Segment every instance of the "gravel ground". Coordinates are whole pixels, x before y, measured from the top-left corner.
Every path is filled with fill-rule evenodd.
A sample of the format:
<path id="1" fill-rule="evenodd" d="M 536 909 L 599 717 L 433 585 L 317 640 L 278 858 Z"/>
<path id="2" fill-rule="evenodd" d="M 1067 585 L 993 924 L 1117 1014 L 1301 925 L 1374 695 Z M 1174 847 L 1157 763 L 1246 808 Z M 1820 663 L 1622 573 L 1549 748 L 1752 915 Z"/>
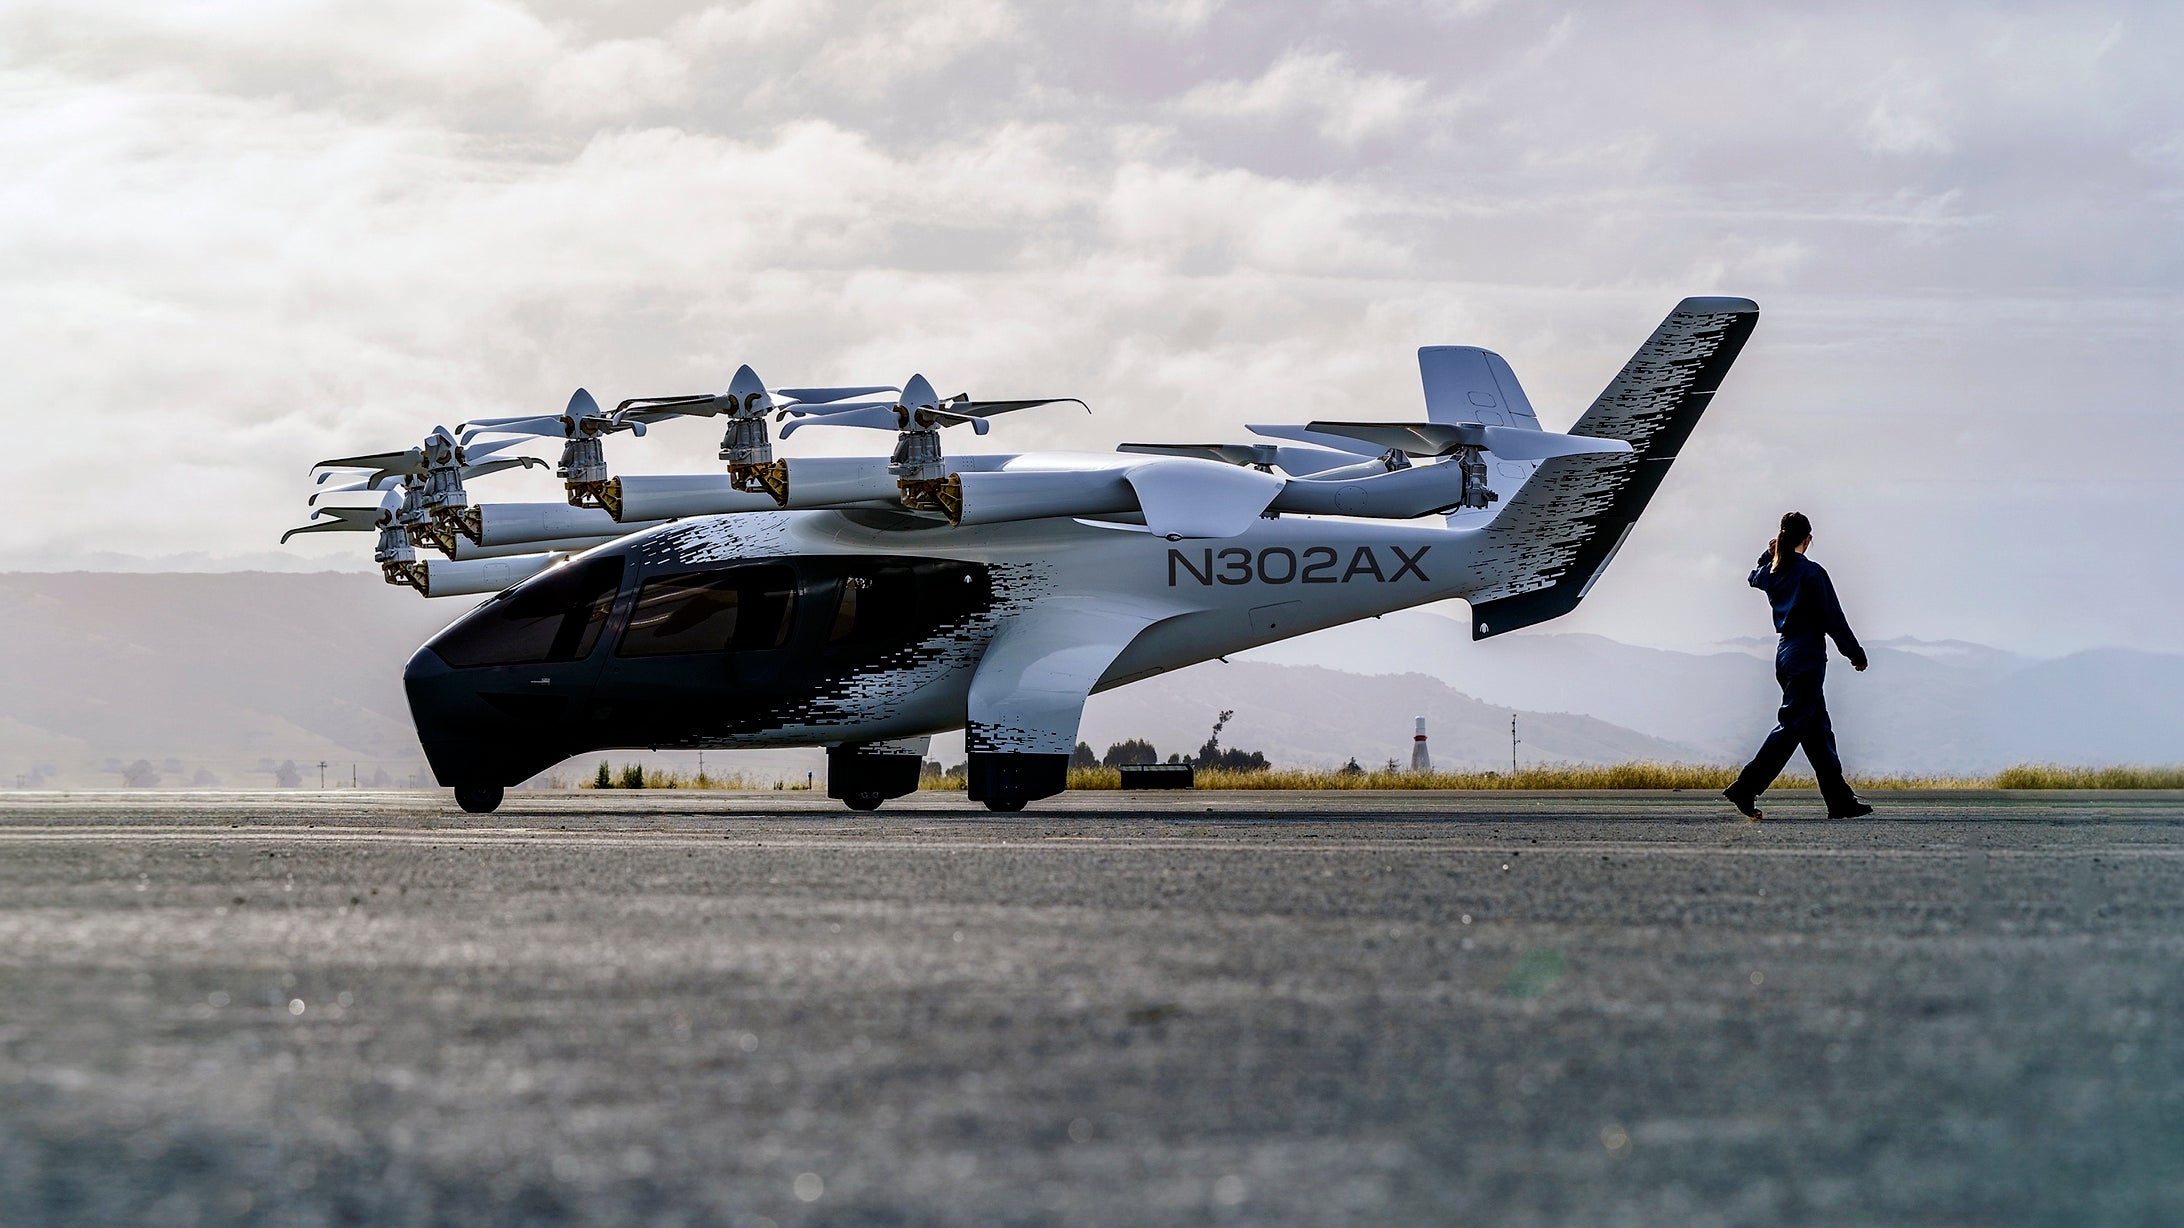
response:
<path id="1" fill-rule="evenodd" d="M 0 796 L 0 1223 L 1280 1224 L 2172 1224 L 2184 1222 L 2184 794 L 1882 794 L 1882 821 L 1826 822 L 1808 795 L 1747 826 L 1717 801 L 1685 794 L 1085 794 L 1000 817 L 933 794 L 864 817 L 805 794 L 515 794 L 499 815 L 463 816 L 435 794 Z"/>

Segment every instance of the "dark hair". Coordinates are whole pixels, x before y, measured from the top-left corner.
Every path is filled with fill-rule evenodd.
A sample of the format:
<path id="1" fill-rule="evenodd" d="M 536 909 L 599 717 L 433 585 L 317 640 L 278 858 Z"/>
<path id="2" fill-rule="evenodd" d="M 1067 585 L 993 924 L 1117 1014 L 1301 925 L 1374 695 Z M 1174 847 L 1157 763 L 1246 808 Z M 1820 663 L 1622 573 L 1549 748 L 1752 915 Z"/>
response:
<path id="1" fill-rule="evenodd" d="M 1780 530 L 1775 540 L 1772 570 L 1779 570 L 1787 558 L 1812 536 L 1812 527 L 1809 518 L 1799 511 L 1790 511 L 1783 515 L 1780 522 Z"/>

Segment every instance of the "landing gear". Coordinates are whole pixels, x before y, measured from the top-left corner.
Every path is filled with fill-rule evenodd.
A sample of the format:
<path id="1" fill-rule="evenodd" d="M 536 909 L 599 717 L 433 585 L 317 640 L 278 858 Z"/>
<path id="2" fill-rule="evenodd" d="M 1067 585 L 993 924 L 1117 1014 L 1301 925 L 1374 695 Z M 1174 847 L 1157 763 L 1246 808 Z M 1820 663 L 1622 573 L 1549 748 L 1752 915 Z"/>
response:
<path id="1" fill-rule="evenodd" d="M 828 747 L 828 796 L 845 802 L 850 808 L 860 811 L 875 811 L 886 799 L 908 795 L 917 790 L 923 763 L 922 753 L 875 753 L 858 746 Z"/>
<path id="2" fill-rule="evenodd" d="M 504 788 L 499 785 L 459 785 L 454 788 L 454 797 L 461 809 L 470 813 L 490 813 L 496 810 L 504 798 Z"/>
<path id="3" fill-rule="evenodd" d="M 1027 802 L 1064 792 L 1066 784 L 1069 755 L 1063 754 L 971 751 L 968 756 L 968 795 L 970 800 L 983 802 L 989 810 L 1002 813 L 1020 812 Z"/>

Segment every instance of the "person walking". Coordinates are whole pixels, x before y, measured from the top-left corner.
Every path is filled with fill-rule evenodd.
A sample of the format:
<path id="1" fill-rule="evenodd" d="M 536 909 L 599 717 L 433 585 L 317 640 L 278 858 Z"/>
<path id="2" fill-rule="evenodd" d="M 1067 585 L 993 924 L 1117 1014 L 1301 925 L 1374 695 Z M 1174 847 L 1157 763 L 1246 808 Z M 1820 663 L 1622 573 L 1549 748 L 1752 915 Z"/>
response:
<path id="1" fill-rule="evenodd" d="M 1824 640 L 1832 638 L 1841 653 L 1859 673 L 1868 669 L 1868 658 L 1848 624 L 1827 571 L 1804 556 L 1812 538 L 1812 525 L 1806 515 L 1792 510 L 1781 517 L 1780 528 L 1748 579 L 1751 586 L 1767 593 L 1779 639 L 1775 673 L 1783 694 L 1777 724 L 1739 776 L 1722 794 L 1749 821 L 1763 817 L 1756 800 L 1776 779 L 1794 749 L 1802 748 L 1814 772 L 1830 818 L 1854 818 L 1872 814 L 1872 807 L 1856 796 L 1844 779 L 1823 691 L 1827 654 Z"/>

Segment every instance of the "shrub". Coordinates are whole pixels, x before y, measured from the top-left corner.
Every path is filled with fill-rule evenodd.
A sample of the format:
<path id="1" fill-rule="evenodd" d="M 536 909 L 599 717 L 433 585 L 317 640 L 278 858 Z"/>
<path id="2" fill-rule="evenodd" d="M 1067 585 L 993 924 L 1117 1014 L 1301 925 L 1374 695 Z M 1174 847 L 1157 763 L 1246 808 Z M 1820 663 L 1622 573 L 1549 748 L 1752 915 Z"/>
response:
<path id="1" fill-rule="evenodd" d="M 1109 768 L 1118 768 L 1122 766 L 1154 764 L 1160 762 L 1157 750 L 1148 742 L 1136 738 L 1110 745 L 1098 765 Z"/>

